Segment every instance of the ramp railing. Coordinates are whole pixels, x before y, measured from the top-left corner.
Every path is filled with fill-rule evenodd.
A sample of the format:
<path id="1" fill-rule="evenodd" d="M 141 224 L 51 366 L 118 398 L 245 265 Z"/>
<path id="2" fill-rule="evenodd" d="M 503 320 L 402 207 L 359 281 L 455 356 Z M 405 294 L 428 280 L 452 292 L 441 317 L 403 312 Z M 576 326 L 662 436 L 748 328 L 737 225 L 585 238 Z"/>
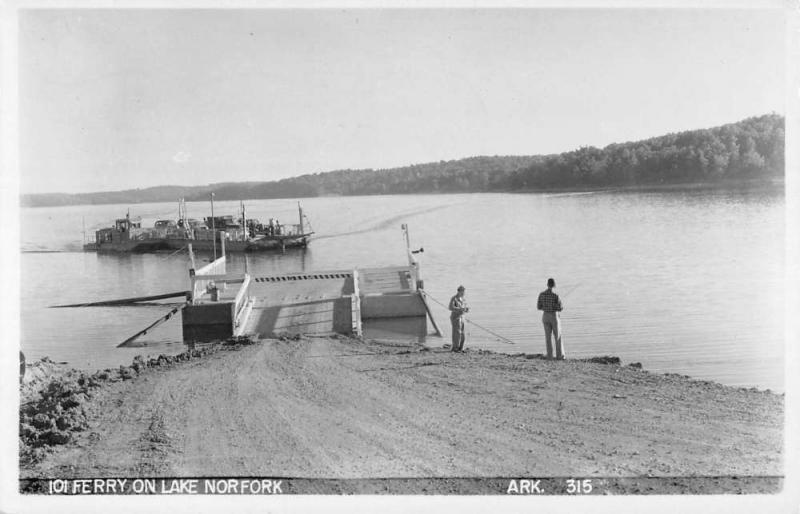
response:
<path id="1" fill-rule="evenodd" d="M 251 277 L 247 274 L 245 274 L 241 285 L 234 300 L 234 329 L 236 329 L 246 318 L 243 314 L 250 298 L 249 291 L 251 281 Z"/>
<path id="2" fill-rule="evenodd" d="M 226 272 L 226 258 L 223 254 L 223 256 L 197 270 L 190 269 L 191 291 L 192 295 L 191 299 L 194 304 L 202 296 L 207 293 L 216 285 L 216 281 L 224 279 Z"/>

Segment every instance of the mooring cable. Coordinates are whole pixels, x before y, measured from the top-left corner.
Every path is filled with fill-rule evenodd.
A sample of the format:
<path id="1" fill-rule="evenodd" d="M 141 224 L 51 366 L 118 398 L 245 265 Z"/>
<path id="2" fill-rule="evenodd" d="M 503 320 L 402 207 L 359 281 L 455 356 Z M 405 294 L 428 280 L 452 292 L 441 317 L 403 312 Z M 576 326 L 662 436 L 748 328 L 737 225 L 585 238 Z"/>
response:
<path id="1" fill-rule="evenodd" d="M 185 249 L 187 249 L 188 245 L 184 245 L 184 246 L 166 256 L 161 257 L 161 259 L 168 259 Z"/>

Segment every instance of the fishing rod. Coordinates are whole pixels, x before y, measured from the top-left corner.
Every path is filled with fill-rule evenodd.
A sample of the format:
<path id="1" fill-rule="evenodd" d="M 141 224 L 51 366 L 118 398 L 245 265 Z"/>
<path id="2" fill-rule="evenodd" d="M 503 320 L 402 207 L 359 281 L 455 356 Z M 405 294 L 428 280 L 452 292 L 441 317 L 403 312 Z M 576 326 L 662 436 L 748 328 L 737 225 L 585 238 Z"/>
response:
<path id="1" fill-rule="evenodd" d="M 562 295 L 559 295 L 559 297 L 565 297 L 570 294 L 582 284 L 580 283 L 579 283 L 574 286 L 568 291 Z"/>
<path id="2" fill-rule="evenodd" d="M 570 288 L 567 292 L 559 295 L 559 297 L 565 297 L 569 295 L 576 289 L 582 285 L 582 283 L 578 283 Z M 442 262 L 437 259 L 432 257 L 428 254 L 425 254 L 425 259 L 433 262 L 441 266 L 446 266 Z M 413 252 L 411 252 L 415 254 L 424 253 L 424 249 L 422 247 L 421 249 Z M 449 308 L 446 305 L 445 308 Z"/>

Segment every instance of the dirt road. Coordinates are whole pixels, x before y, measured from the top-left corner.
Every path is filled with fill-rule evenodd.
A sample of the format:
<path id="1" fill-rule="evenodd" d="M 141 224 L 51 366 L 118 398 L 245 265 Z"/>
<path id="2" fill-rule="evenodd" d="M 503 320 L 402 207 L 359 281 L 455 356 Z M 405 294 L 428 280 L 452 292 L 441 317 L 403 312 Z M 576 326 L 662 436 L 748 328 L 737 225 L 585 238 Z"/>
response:
<path id="1" fill-rule="evenodd" d="M 20 471 L 22 477 L 175 476 L 268 476 L 324 478 L 568 476 L 659 476 L 782 475 L 783 397 L 767 392 L 732 388 L 673 375 L 656 375 L 632 367 L 576 361 L 547 361 L 534 358 L 478 352 L 459 353 L 340 339 L 313 338 L 284 341 L 269 340 L 232 351 L 221 351 L 200 359 L 146 370 L 137 378 L 102 386 L 89 403 L 90 428 L 40 462 Z"/>

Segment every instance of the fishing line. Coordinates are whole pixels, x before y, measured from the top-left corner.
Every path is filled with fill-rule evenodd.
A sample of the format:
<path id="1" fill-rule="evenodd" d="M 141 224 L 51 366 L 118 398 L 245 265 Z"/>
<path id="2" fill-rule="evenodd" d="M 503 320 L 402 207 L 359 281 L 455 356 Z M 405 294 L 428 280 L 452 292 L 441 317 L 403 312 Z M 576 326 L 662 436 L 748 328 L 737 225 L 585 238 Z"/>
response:
<path id="1" fill-rule="evenodd" d="M 490 334 L 495 336 L 499 341 L 508 344 L 516 344 L 514 341 L 499 334 L 465 317 L 466 322 L 475 326 L 485 331 Z M 424 294 L 432 299 L 436 303 L 445 309 L 449 311 L 449 307 L 438 300 L 434 297 L 428 292 L 424 290 Z M 430 260 L 429 256 L 425 256 L 426 260 Z M 437 259 L 433 259 L 434 261 Z"/>
<path id="2" fill-rule="evenodd" d="M 465 321 L 493 335 L 498 338 L 502 342 L 509 344 L 517 344 L 512 340 L 507 338 L 465 317 Z M 428 293 L 430 292 L 425 291 L 425 295 L 444 308 L 449 310 L 449 307 L 444 304 Z"/>

